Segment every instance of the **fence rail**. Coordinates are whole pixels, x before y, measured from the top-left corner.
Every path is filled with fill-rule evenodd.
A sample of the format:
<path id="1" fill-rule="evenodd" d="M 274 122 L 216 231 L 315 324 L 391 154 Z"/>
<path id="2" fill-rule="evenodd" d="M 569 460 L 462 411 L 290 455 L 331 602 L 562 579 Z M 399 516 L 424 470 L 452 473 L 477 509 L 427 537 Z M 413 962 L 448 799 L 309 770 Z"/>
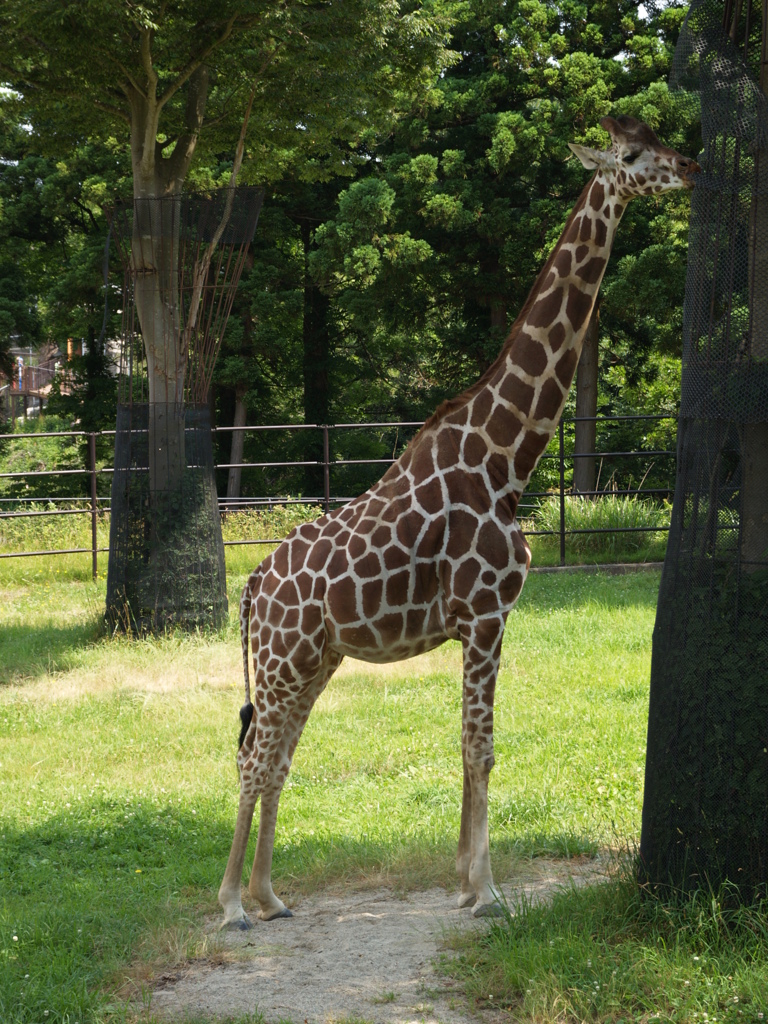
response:
<path id="1" fill-rule="evenodd" d="M 87 547 L 6 552 L 0 553 L 0 558 L 21 558 L 91 553 L 94 579 L 98 571 L 98 555 L 109 550 L 97 544 L 98 515 L 110 512 L 109 498 L 98 496 L 98 477 L 114 473 L 114 466 L 97 466 L 96 449 L 97 437 L 115 437 L 114 429 L 98 432 L 66 431 L 13 434 L 0 434 L 0 441 L 60 437 L 87 439 L 88 465 L 80 469 L 55 469 L 0 473 L 0 479 L 38 478 L 60 476 L 77 476 L 88 479 L 88 493 L 61 497 L 0 497 L 0 520 L 88 514 L 91 518 L 91 545 Z M 321 506 L 327 512 L 350 501 L 353 497 L 331 496 L 332 470 L 345 466 L 377 465 L 388 466 L 395 462 L 397 458 L 335 459 L 330 455 L 330 435 L 332 431 L 389 428 L 419 428 L 424 421 L 325 424 L 287 424 L 214 428 L 214 435 L 238 432 L 256 433 L 280 430 L 291 432 L 313 430 L 322 432 L 323 460 L 302 460 L 224 463 L 216 463 L 215 470 L 320 466 L 323 474 L 323 495 L 314 497 L 219 497 L 219 512 L 300 504 Z M 558 461 L 559 487 L 545 492 L 525 492 L 526 503 L 520 507 L 533 508 L 536 500 L 555 496 L 559 498 L 560 521 L 558 530 L 525 530 L 527 536 L 558 536 L 560 544 L 560 565 L 566 565 L 566 539 L 568 535 L 668 532 L 668 527 L 622 527 L 566 528 L 565 519 L 566 498 L 570 494 L 565 485 L 566 464 L 580 458 L 596 459 L 667 457 L 674 459 L 677 452 L 668 449 L 567 453 L 565 447 L 564 424 L 588 421 L 598 423 L 645 420 L 649 421 L 676 420 L 675 416 L 659 414 L 629 414 L 617 416 L 580 417 L 562 418 L 558 428 L 558 452 L 544 452 L 541 459 Z M 84 502 L 83 508 L 33 510 L 29 509 L 2 511 L 3 506 L 36 503 L 52 504 L 62 502 Z M 612 495 L 643 497 L 670 496 L 670 488 L 644 488 L 611 490 Z M 281 538 L 224 541 L 225 546 L 277 544 Z M 593 490 L 579 493 L 583 498 L 604 495 L 605 491 Z"/>

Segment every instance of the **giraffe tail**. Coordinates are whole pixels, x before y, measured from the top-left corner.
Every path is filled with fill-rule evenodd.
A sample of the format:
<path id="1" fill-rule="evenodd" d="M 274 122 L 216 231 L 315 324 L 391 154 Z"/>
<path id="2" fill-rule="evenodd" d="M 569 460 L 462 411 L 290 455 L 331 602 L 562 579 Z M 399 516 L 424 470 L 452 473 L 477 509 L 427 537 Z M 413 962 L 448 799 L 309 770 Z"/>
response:
<path id="1" fill-rule="evenodd" d="M 243 658 L 245 698 L 245 703 L 240 710 L 241 728 L 238 744 L 238 749 L 242 746 L 254 713 L 254 706 L 251 701 L 250 692 L 249 663 L 251 594 L 250 579 L 242 591 L 240 606 L 240 621 L 241 643 Z"/>

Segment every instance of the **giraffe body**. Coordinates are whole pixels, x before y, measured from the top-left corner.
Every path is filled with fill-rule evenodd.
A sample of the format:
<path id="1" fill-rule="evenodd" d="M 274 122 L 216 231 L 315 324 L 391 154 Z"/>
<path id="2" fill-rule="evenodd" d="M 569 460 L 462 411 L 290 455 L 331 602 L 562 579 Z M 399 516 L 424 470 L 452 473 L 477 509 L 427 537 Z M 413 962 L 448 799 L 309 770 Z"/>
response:
<path id="1" fill-rule="evenodd" d="M 522 590 L 531 554 L 515 516 L 520 496 L 559 421 L 576 367 L 583 338 L 621 216 L 630 198 L 690 185 L 698 165 L 661 145 L 649 128 L 630 118 L 603 119 L 614 145 L 604 152 L 572 147 L 584 164 L 597 170 L 576 204 L 555 249 L 540 274 L 495 363 L 471 389 L 443 404 L 375 486 L 340 510 L 297 528 L 249 577 L 241 602 L 241 631 L 248 703 L 248 638 L 252 640 L 255 687 L 253 713 L 238 754 L 242 791 L 235 836 L 219 896 L 226 926 L 249 927 L 239 894 L 243 860 L 256 800 L 261 796 L 261 816 L 250 893 L 259 901 L 261 919 L 291 915 L 271 888 L 270 873 L 278 801 L 296 746 L 313 704 L 346 654 L 369 662 L 391 662 L 412 657 L 455 638 L 463 647 L 462 750 L 464 777 L 457 865 L 461 886 L 459 906 L 474 905 L 475 915 L 499 912 L 490 864 L 487 816 L 487 784 L 493 761 L 493 698 L 506 617 Z"/>

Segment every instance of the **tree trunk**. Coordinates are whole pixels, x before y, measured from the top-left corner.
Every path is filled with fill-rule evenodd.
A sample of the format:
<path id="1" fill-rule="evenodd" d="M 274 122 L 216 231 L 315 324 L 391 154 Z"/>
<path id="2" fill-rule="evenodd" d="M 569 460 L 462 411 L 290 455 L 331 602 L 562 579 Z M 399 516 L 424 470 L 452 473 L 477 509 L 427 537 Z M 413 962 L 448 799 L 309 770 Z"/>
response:
<path id="1" fill-rule="evenodd" d="M 507 303 L 502 297 L 491 301 L 490 308 L 490 317 L 491 329 L 497 331 L 502 334 L 506 334 L 508 325 L 507 322 Z"/>
<path id="2" fill-rule="evenodd" d="M 178 139 L 171 155 L 164 158 L 161 145 L 157 140 L 162 103 L 157 98 L 158 78 L 151 65 L 151 57 L 147 48 L 149 87 L 146 95 L 137 93 L 131 96 L 131 147 L 134 194 L 134 219 L 131 249 L 134 274 L 134 299 L 147 360 L 148 399 L 150 408 L 149 425 L 150 478 L 152 491 L 173 491 L 179 487 L 185 464 L 183 400 L 187 354 L 184 350 L 179 281 L 179 204 L 173 199 L 180 193 L 196 147 L 197 136 L 203 121 L 208 89 L 208 69 L 201 65 L 188 81 L 184 133 Z"/>
<path id="3" fill-rule="evenodd" d="M 328 316 L 330 303 L 328 298 L 317 286 L 311 277 L 309 269 L 309 257 L 313 233 L 310 225 L 304 220 L 301 227 L 305 261 L 305 275 L 303 317 L 303 361 L 304 423 L 328 424 L 329 418 L 329 372 L 330 346 Z M 318 498 L 324 494 L 323 459 L 323 440 L 319 431 L 309 433 L 305 450 L 305 459 L 319 464 L 305 467 L 304 482 L 305 496 Z"/>
<path id="4" fill-rule="evenodd" d="M 157 199 L 142 198 L 135 202 L 132 253 L 134 272 L 134 295 L 147 361 L 149 415 L 149 466 L 152 491 L 176 491 L 179 487 L 185 464 L 183 397 L 186 355 L 181 346 L 182 331 L 179 286 L 178 204 L 168 197 Z"/>
<path id="5" fill-rule="evenodd" d="M 599 304 L 596 303 L 586 332 L 577 369 L 576 390 L 575 456 L 587 453 L 594 453 L 596 446 L 596 423 L 594 419 L 578 421 L 580 417 L 595 417 L 597 413 L 598 379 Z M 594 458 L 574 458 L 573 487 L 574 493 L 589 494 L 595 490 L 596 478 L 596 464 Z"/>
<path id="6" fill-rule="evenodd" d="M 246 407 L 244 399 L 246 391 L 245 385 L 238 385 L 236 392 L 236 400 L 233 426 L 237 428 L 246 426 Z M 240 429 L 235 429 L 232 433 L 232 439 L 230 457 L 230 464 L 242 464 L 243 456 L 245 431 Z M 229 469 L 227 492 L 227 499 L 235 499 L 240 497 L 242 469 L 234 465 Z"/>

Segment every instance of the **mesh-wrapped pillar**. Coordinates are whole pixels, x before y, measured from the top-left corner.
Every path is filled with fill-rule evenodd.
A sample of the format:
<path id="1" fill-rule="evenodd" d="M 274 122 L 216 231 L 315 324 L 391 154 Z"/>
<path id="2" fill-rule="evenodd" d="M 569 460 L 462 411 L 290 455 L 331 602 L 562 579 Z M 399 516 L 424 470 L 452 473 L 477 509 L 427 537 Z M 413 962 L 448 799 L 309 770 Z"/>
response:
<path id="1" fill-rule="evenodd" d="M 171 433 L 183 429 L 185 461 L 182 471 L 162 471 L 161 477 L 173 485 L 160 488 L 153 486 L 151 463 L 163 458 L 163 452 L 174 449 L 160 436 L 161 424 L 150 434 L 150 418 L 161 419 L 147 403 L 118 407 L 114 479 L 113 484 L 107 595 L 107 613 L 112 627 L 138 632 L 157 631 L 173 625 L 219 627 L 225 622 L 227 611 L 225 565 L 214 470 L 208 406 L 166 407 L 161 421 Z M 150 436 L 157 450 L 150 451 Z"/>
<path id="2" fill-rule="evenodd" d="M 744 900 L 764 892 L 768 879 L 768 115 L 766 99 L 749 64 L 749 49 L 760 26 L 760 10 L 750 24 L 747 6 L 730 9 L 730 22 L 718 0 L 694 0 L 678 45 L 675 68 L 679 85 L 699 90 L 705 151 L 692 200 L 685 306 L 682 389 L 678 444 L 678 474 L 667 554 L 663 570 L 653 642 L 647 760 L 641 843 L 641 879 L 668 894 L 719 886 L 727 880 Z"/>

